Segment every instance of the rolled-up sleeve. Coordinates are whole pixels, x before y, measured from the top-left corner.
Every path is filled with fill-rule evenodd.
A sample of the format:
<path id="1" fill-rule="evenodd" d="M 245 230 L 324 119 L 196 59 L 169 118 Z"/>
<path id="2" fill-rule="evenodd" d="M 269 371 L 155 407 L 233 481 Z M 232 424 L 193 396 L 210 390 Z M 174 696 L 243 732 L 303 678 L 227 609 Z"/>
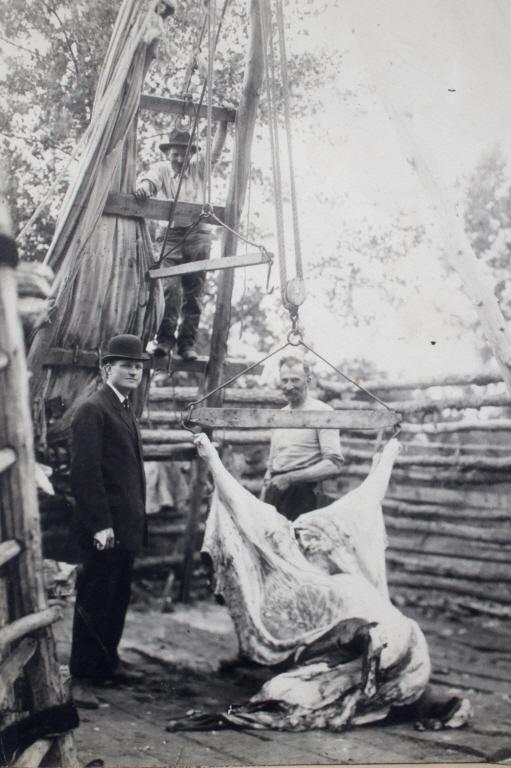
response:
<path id="1" fill-rule="evenodd" d="M 322 459 L 328 459 L 340 467 L 344 462 L 344 457 L 342 453 L 339 431 L 333 429 L 319 429 L 318 434 Z"/>
<path id="2" fill-rule="evenodd" d="M 145 181 L 147 181 L 151 184 L 153 188 L 152 192 L 153 196 L 157 195 L 161 191 L 163 184 L 161 163 L 156 163 L 149 169 L 141 173 L 138 178 L 137 183 L 140 184 Z"/>

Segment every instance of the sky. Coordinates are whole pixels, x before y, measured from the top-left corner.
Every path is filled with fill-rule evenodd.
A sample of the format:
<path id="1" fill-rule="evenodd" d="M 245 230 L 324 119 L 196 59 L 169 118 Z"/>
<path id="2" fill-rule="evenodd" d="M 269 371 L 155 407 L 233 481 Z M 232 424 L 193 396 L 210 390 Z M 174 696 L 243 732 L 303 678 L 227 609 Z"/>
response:
<path id="1" fill-rule="evenodd" d="M 308 36 L 288 42 L 288 50 L 305 50 L 307 46 L 343 53 L 336 82 L 325 84 L 320 94 L 323 107 L 313 120 L 293 125 L 302 240 L 309 298 L 301 311 L 307 336 L 320 353 L 335 361 L 352 356 L 369 358 L 378 367 L 393 374 L 423 375 L 479 369 L 481 365 L 472 333 L 460 334 L 454 316 L 476 317 L 456 277 L 446 281 L 441 262 L 444 239 L 438 223 L 443 205 L 462 213 L 467 182 L 481 157 L 498 145 L 506 159 L 511 160 L 511 146 L 508 123 L 511 112 L 511 89 L 507 86 L 511 67 L 511 5 L 495 0 L 343 0 L 325 14 L 308 19 Z M 338 314 L 324 307 L 330 276 L 315 273 L 314 262 L 334 247 L 346 223 L 355 227 L 367 220 L 377 227 L 392 227 L 396 217 L 425 228 L 430 245 L 411 254 L 400 274 L 410 281 L 410 294 L 394 312 L 383 299 L 367 291 L 367 309 L 378 317 L 372 324 L 342 331 Z M 409 162 L 417 154 L 434 178 L 439 194 L 432 200 Z M 317 201 L 318 192 L 333 201 L 328 207 Z"/>

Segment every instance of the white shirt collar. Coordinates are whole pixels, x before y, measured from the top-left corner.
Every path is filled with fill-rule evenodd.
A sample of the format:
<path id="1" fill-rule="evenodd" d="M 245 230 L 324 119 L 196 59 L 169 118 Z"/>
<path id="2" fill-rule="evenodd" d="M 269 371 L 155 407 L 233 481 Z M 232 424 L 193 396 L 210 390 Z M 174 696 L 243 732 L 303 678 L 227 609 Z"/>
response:
<path id="1" fill-rule="evenodd" d="M 106 381 L 107 385 L 111 388 L 118 398 L 121 403 L 125 403 L 123 402 L 128 398 L 121 394 L 116 388 L 110 381 Z"/>

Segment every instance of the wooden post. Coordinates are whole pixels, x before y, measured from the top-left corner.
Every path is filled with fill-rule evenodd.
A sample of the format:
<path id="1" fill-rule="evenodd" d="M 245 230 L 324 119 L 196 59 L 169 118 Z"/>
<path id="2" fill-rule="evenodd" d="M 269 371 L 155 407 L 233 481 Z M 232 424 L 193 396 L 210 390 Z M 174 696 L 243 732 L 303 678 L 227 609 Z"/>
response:
<path id="1" fill-rule="evenodd" d="M 236 115 L 235 142 L 231 175 L 225 211 L 225 222 L 231 229 L 238 230 L 249 178 L 252 143 L 263 77 L 263 57 L 261 19 L 261 0 L 250 0 L 250 35 L 248 55 L 242 92 Z M 210 350 L 210 361 L 205 383 L 206 391 L 210 391 L 219 385 L 222 380 L 231 316 L 231 303 L 234 279 L 234 271 L 230 269 L 220 272 L 215 315 L 213 325 Z M 184 560 L 180 594 L 181 601 L 189 601 L 194 562 L 193 558 L 197 528 L 208 475 L 206 464 L 198 459 L 194 474 L 193 492 L 190 501 L 190 513 L 184 537 Z M 222 256 L 235 255 L 237 248 L 237 237 L 225 229 L 222 244 Z M 208 406 L 219 406 L 222 402 L 221 392 L 207 399 Z"/>
<path id="2" fill-rule="evenodd" d="M 43 582 L 40 524 L 36 484 L 32 426 L 29 401 L 28 377 L 22 329 L 17 306 L 17 284 L 15 272 L 15 254 L 3 250 L 0 254 L 0 348 L 8 360 L 8 364 L 0 374 L 0 434 L 7 445 L 12 448 L 17 460 L 2 476 L 0 487 L 0 532 L 3 540 L 16 540 L 24 543 L 25 548 L 14 561 L 5 565 L 9 594 L 9 620 L 20 619 L 30 614 L 48 611 Z M 43 623 L 38 635 L 39 639 L 38 647 L 32 659 L 27 662 L 26 671 L 34 709 L 39 710 L 63 702 L 63 696 L 52 630 Z M 72 734 L 58 739 L 55 759 L 62 768 L 73 768 L 78 765 Z"/>

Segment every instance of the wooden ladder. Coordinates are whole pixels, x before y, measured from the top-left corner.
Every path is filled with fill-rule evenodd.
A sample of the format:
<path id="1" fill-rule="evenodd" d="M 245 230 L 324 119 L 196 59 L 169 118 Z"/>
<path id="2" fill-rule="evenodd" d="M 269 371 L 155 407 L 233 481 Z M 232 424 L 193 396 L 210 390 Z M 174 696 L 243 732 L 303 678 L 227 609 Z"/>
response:
<path id="1" fill-rule="evenodd" d="M 0 250 L 0 576 L 0 719 L 0 729 L 20 720 L 16 715 L 22 709 L 25 714 L 36 713 L 66 702 L 65 687 L 61 679 L 51 624 L 61 618 L 60 609 L 48 605 L 44 589 L 40 526 L 35 470 L 32 423 L 29 402 L 28 373 L 26 363 L 22 328 L 18 313 L 14 243 L 9 254 Z M 78 768 L 79 764 L 71 731 L 58 737 L 40 739 L 28 747 L 14 765 L 38 766 L 49 752 L 52 763 L 66 768 Z M 15 693 L 15 683 L 24 676 L 28 690 L 23 698 Z"/>

